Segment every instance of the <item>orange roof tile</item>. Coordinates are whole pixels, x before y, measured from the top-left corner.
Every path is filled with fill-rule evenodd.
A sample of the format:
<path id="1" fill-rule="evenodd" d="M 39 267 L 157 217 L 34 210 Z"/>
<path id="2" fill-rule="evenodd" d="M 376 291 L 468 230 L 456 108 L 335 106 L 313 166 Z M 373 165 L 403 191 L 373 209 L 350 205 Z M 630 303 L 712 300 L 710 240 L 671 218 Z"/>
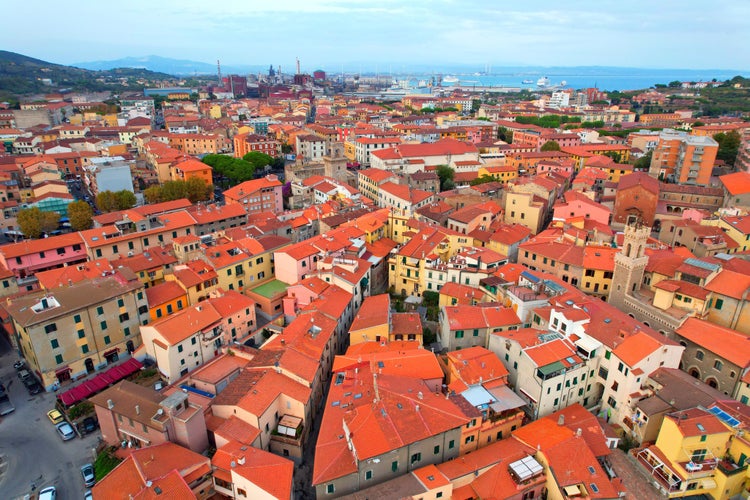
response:
<path id="1" fill-rule="evenodd" d="M 145 290 L 146 295 L 149 306 L 151 308 L 167 303 L 182 297 L 186 297 L 185 291 L 175 281 L 167 281 L 150 287 Z"/>
<path id="2" fill-rule="evenodd" d="M 237 441 L 231 441 L 217 450 L 212 460 L 213 465 L 221 470 L 230 471 L 233 476 L 237 475 L 250 482 L 273 498 L 283 499 L 292 498 L 293 477 L 295 465 L 292 461 L 258 448 L 248 447 Z"/>
<path id="3" fill-rule="evenodd" d="M 695 318 L 688 318 L 674 333 L 684 338 L 741 368 L 747 368 L 750 364 L 750 336 L 728 328 Z"/>

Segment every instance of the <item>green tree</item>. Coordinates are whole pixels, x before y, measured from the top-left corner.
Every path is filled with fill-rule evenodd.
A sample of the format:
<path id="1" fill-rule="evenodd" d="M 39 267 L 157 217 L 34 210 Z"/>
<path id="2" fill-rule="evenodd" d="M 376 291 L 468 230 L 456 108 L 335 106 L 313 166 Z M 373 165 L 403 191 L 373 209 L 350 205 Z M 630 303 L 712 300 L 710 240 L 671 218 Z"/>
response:
<path id="1" fill-rule="evenodd" d="M 475 179 L 470 182 L 470 185 L 474 186 L 483 184 L 485 183 L 494 182 L 495 180 L 492 176 L 488 175 L 485 174 Z"/>
<path id="2" fill-rule="evenodd" d="M 648 170 L 650 167 L 652 156 L 652 151 L 649 151 L 640 158 L 634 162 L 634 170 Z"/>
<path id="3" fill-rule="evenodd" d="M 84 201 L 79 200 L 69 204 L 67 209 L 68 217 L 70 221 L 71 228 L 76 231 L 86 230 L 91 228 L 93 224 L 93 211 L 90 205 Z"/>
<path id="4" fill-rule="evenodd" d="M 281 150 L 282 154 L 290 154 L 294 151 L 293 150 L 292 146 L 286 143 L 283 143 L 281 146 Z"/>
<path id="5" fill-rule="evenodd" d="M 161 186 L 161 201 L 170 201 L 185 198 L 188 196 L 187 187 L 186 183 L 183 181 L 168 181 Z"/>
<path id="6" fill-rule="evenodd" d="M 738 152 L 741 141 L 741 135 L 736 131 L 731 131 L 727 133 L 719 133 L 714 135 L 713 138 L 718 142 L 719 146 L 717 154 L 717 159 L 723 160 L 727 165 L 734 165 Z"/>
<path id="7" fill-rule="evenodd" d="M 213 186 L 206 184 L 205 180 L 197 177 L 192 177 L 185 181 L 186 186 L 187 198 L 193 203 L 209 200 L 213 192 Z"/>
<path id="8" fill-rule="evenodd" d="M 549 141 L 547 142 L 541 146 L 540 151 L 544 152 L 553 151 L 560 151 L 560 146 L 558 142 L 554 141 Z"/>
<path id="9" fill-rule="evenodd" d="M 136 202 L 136 198 L 133 192 L 126 190 L 122 190 L 114 193 L 116 208 L 117 206 L 117 210 L 124 210 L 129 209 L 135 206 Z"/>
<path id="10" fill-rule="evenodd" d="M 60 215 L 54 212 L 43 212 L 36 206 L 31 208 L 18 211 L 17 222 L 22 233 L 29 238 L 39 238 L 43 232 L 50 232 L 56 229 L 59 225 Z"/>
<path id="11" fill-rule="evenodd" d="M 274 162 L 274 158 L 269 155 L 259 152 L 255 151 L 251 151 L 244 155 L 241 159 L 251 164 L 256 170 L 264 167 L 268 165 L 272 165 Z"/>
<path id="12" fill-rule="evenodd" d="M 452 168 L 447 165 L 437 165 L 436 172 L 440 180 L 440 187 L 441 191 L 453 189 L 454 185 L 454 180 L 455 172 Z"/>
<path id="13" fill-rule="evenodd" d="M 105 213 L 114 211 L 118 210 L 117 205 L 117 199 L 115 193 L 109 190 L 108 190 L 97 193 L 95 202 L 97 207 L 100 211 Z"/>
<path id="14" fill-rule="evenodd" d="M 507 143 L 512 143 L 513 135 L 513 131 L 505 127 L 498 127 L 497 138 Z"/>
<path id="15" fill-rule="evenodd" d="M 157 203 L 162 201 L 161 196 L 161 186 L 151 186 L 143 191 L 144 197 L 147 203 Z"/>
<path id="16" fill-rule="evenodd" d="M 674 81 L 669 82 L 668 87 L 671 88 L 677 88 L 681 87 L 682 84 L 681 81 L 676 80 Z"/>

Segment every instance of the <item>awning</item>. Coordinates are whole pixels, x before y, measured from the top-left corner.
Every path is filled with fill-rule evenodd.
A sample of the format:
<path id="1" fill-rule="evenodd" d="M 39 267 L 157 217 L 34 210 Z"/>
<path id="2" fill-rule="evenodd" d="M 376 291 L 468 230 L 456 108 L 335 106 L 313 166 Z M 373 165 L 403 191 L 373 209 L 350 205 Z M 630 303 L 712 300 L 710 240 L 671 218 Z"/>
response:
<path id="1" fill-rule="evenodd" d="M 58 398 L 64 405 L 69 406 L 90 396 L 99 392 L 110 385 L 141 369 L 143 364 L 135 358 L 131 358 L 126 361 L 105 371 L 89 380 L 60 394 Z"/>
<path id="2" fill-rule="evenodd" d="M 119 348 L 115 348 L 104 352 L 102 356 L 106 357 L 119 352 L 120 350 Z"/>
<path id="3" fill-rule="evenodd" d="M 58 368 L 55 372 L 55 373 L 57 376 L 65 374 L 73 370 L 68 366 L 63 366 L 65 367 Z"/>

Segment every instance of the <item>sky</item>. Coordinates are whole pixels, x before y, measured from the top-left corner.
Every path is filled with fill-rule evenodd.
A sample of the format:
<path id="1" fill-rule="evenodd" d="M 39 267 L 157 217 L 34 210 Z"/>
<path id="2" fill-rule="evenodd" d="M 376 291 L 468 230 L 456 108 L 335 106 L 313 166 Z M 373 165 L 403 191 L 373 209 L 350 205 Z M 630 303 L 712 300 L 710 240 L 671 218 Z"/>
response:
<path id="1" fill-rule="evenodd" d="M 41 0 L 14 2 L 12 20 L 7 19 L 0 34 L 0 48 L 56 63 L 64 64 L 150 55 L 222 64 L 281 64 L 290 69 L 299 56 L 304 72 L 320 67 L 336 70 L 341 66 L 366 65 L 397 71 L 412 64 L 466 63 L 478 66 L 614 66 L 648 68 L 725 69 L 750 69 L 750 0 L 608 0 L 586 1 L 562 0 L 225 0 L 212 1 L 180 0 L 128 0 L 120 3 L 107 0 L 74 0 L 62 4 Z"/>

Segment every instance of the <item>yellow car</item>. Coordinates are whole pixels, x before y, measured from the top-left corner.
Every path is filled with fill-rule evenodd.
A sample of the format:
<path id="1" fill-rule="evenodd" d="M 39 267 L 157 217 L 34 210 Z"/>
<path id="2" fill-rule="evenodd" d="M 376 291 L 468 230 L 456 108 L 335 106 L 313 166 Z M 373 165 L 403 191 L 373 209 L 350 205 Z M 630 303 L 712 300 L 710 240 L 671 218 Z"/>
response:
<path id="1" fill-rule="evenodd" d="M 50 421 L 55 425 L 56 425 L 64 421 L 64 417 L 62 413 L 58 410 L 57 409 L 53 409 L 48 412 L 47 415 Z"/>

